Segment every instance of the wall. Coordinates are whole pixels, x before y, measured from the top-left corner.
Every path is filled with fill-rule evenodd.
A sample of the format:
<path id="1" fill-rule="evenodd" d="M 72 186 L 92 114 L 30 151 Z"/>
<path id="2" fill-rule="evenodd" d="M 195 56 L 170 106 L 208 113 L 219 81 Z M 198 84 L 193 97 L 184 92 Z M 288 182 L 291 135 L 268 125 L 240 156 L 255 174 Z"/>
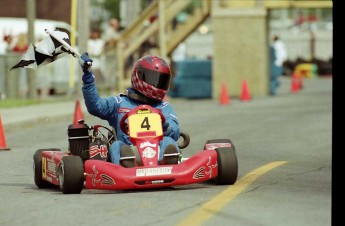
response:
<path id="1" fill-rule="evenodd" d="M 71 5 L 71 0 L 36 0 L 36 18 L 43 19 L 48 19 L 62 21 L 70 23 Z M 26 17 L 26 0 L 1 0 L 0 17 Z"/>
<path id="2" fill-rule="evenodd" d="M 269 76 L 268 65 L 268 50 L 267 13 L 265 9 L 259 8 L 237 9 L 215 8 L 212 15 L 213 21 L 214 47 L 213 64 L 213 85 L 212 98 L 218 98 L 220 94 L 220 90 L 222 81 L 226 82 L 229 96 L 240 96 L 243 80 L 247 80 L 250 91 L 253 97 L 258 96 L 264 96 L 268 94 L 268 80 Z"/>

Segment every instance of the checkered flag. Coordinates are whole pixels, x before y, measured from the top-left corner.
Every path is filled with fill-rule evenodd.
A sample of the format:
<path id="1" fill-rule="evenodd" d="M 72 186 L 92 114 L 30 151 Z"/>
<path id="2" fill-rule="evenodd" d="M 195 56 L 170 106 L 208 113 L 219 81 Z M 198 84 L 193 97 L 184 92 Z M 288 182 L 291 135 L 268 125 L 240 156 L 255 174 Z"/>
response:
<path id="1" fill-rule="evenodd" d="M 26 52 L 22 57 L 21 61 L 12 67 L 11 69 L 22 68 L 29 68 L 36 69 L 42 66 L 55 61 L 56 60 L 69 54 L 72 54 L 75 58 L 76 56 L 80 57 L 80 54 L 76 51 L 70 46 L 70 40 L 68 34 L 64 32 L 56 30 L 57 31 L 50 32 L 46 29 L 48 36 L 46 37 L 40 42 L 37 45 L 31 44 Z"/>

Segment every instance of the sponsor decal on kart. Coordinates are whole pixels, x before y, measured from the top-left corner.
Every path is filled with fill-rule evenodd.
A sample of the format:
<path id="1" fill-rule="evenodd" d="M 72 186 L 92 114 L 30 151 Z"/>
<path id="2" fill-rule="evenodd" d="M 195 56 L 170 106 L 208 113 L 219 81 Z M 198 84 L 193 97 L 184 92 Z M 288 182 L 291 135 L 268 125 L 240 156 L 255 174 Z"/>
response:
<path id="1" fill-rule="evenodd" d="M 145 132 L 137 132 L 137 137 L 152 137 L 156 136 L 156 131 L 149 131 Z"/>
<path id="2" fill-rule="evenodd" d="M 205 176 L 209 176 L 209 178 L 212 178 L 213 173 L 213 169 L 217 167 L 218 164 L 217 163 L 212 165 L 211 162 L 211 156 L 209 156 L 208 161 L 205 168 L 205 166 L 202 166 L 198 169 L 197 169 L 193 175 L 193 179 L 199 179 L 204 177 Z M 208 169 L 208 171 L 205 171 L 205 169 Z"/>
<path id="3" fill-rule="evenodd" d="M 143 109 L 142 111 L 141 109 L 137 111 L 137 114 L 146 114 L 151 113 L 151 110 L 147 109 Z"/>
<path id="4" fill-rule="evenodd" d="M 154 144 L 150 143 L 152 142 L 146 141 L 140 144 L 140 148 L 149 147 L 156 147 L 156 146 L 155 142 Z"/>
<path id="5" fill-rule="evenodd" d="M 100 174 L 100 179 L 97 179 L 98 173 L 100 173 L 96 170 L 96 166 L 94 165 L 93 164 L 92 169 L 93 173 L 89 174 L 88 173 L 85 175 L 92 178 L 92 185 L 95 186 L 97 185 L 95 184 L 101 183 L 103 185 L 112 185 L 116 184 L 114 179 L 108 175 L 104 174 Z"/>
<path id="6" fill-rule="evenodd" d="M 170 175 L 172 172 L 172 168 L 174 167 L 161 167 L 159 168 L 151 168 L 137 169 L 136 172 L 136 176 L 149 176 L 166 175 Z"/>
<path id="7" fill-rule="evenodd" d="M 56 165 L 53 161 L 53 164 L 50 162 L 54 160 L 48 159 L 46 157 L 42 157 L 42 178 L 43 178 L 47 181 L 52 182 L 53 180 L 52 176 L 53 177 L 55 178 L 56 169 Z"/>
<path id="8" fill-rule="evenodd" d="M 99 180 L 101 179 L 96 179 L 98 172 L 96 169 L 95 165 L 93 165 L 92 169 L 93 173 L 91 174 L 87 174 L 88 177 L 89 175 L 92 179 L 92 185 L 94 186 L 101 181 Z"/>
<path id="9" fill-rule="evenodd" d="M 151 184 L 159 184 L 164 183 L 164 180 L 155 180 L 151 181 Z"/>
<path id="10" fill-rule="evenodd" d="M 56 178 L 57 166 L 54 160 L 54 156 L 53 155 L 51 159 L 45 158 L 47 157 L 42 157 L 42 178 L 44 178 L 46 180 L 51 182 L 54 179 L 52 178 Z"/>
<path id="11" fill-rule="evenodd" d="M 118 113 L 126 113 L 130 111 L 132 110 L 128 108 L 127 108 L 119 108 Z"/>
<path id="12" fill-rule="evenodd" d="M 45 178 L 47 177 L 46 172 L 46 158 L 44 157 L 42 157 L 42 177 Z"/>
<path id="13" fill-rule="evenodd" d="M 104 185 L 114 185 L 115 183 L 114 179 L 109 176 L 105 174 L 102 174 L 100 175 L 102 179 L 105 179 L 100 182 Z"/>
<path id="14" fill-rule="evenodd" d="M 217 148 L 223 147 L 227 147 L 231 148 L 233 146 L 229 143 L 213 143 L 209 144 L 204 145 L 206 146 L 206 150 L 213 150 Z"/>
<path id="15" fill-rule="evenodd" d="M 89 152 L 90 158 L 92 158 L 96 156 L 96 155 L 100 155 L 100 157 L 105 158 L 107 158 L 107 153 L 108 151 L 106 145 L 102 145 L 98 146 L 99 145 L 94 145 L 90 147 L 90 151 Z"/>
<path id="16" fill-rule="evenodd" d="M 55 174 L 56 172 L 56 164 L 53 159 L 47 159 L 47 171 L 48 173 L 52 173 Z"/>
<path id="17" fill-rule="evenodd" d="M 152 158 L 156 155 L 156 151 L 150 147 L 146 147 L 144 151 L 142 153 L 142 157 L 148 158 Z"/>
<path id="18" fill-rule="evenodd" d="M 199 179 L 204 177 L 205 176 L 204 173 L 205 166 L 200 167 L 197 171 L 196 169 L 196 171 L 193 175 L 193 179 Z"/>
<path id="19" fill-rule="evenodd" d="M 214 167 L 215 169 L 218 165 L 217 161 L 215 164 L 211 165 L 211 158 L 209 155 L 209 160 L 207 164 L 207 166 L 209 170 L 204 172 L 206 173 L 204 174 L 209 175 L 209 178 L 212 178 L 213 171 Z"/>

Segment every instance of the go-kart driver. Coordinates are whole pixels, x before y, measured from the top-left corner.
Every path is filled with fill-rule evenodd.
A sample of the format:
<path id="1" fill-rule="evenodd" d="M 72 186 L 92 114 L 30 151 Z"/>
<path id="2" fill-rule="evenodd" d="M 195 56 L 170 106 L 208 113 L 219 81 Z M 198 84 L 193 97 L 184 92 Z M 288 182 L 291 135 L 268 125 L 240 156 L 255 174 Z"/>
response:
<path id="1" fill-rule="evenodd" d="M 120 94 L 116 96 L 101 98 L 97 90 L 95 83 L 94 75 L 91 66 L 93 61 L 89 57 L 88 53 L 83 53 L 79 59 L 79 62 L 82 68 L 83 74 L 82 78 L 83 84 L 82 90 L 86 106 L 89 113 L 104 120 L 108 121 L 109 125 L 115 129 L 117 140 L 113 142 L 110 148 L 110 158 L 113 163 L 122 165 L 125 167 L 131 167 L 135 166 L 135 162 L 134 153 L 131 147 L 132 144 L 129 139 L 129 136 L 121 130 L 119 123 L 124 114 L 139 105 L 146 104 L 161 110 L 166 119 L 163 125 L 164 136 L 160 144 L 159 164 L 177 164 L 179 151 L 177 141 L 180 135 L 179 123 L 173 108 L 169 103 L 163 100 L 169 87 L 172 75 L 169 64 L 165 60 L 158 56 L 152 55 L 145 56 L 139 59 L 133 66 L 131 77 L 131 88 L 127 89 L 125 94 Z M 164 153 L 169 155 L 164 158 Z"/>

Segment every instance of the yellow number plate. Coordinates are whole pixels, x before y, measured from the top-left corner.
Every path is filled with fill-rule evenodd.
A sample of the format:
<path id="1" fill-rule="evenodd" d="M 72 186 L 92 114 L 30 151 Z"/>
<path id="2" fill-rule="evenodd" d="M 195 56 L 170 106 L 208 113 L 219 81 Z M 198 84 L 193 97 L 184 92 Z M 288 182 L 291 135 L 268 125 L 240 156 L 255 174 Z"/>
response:
<path id="1" fill-rule="evenodd" d="M 128 117 L 129 133 L 130 136 L 135 138 L 152 137 L 161 136 L 163 133 L 162 128 L 162 124 L 160 115 L 157 113 L 147 113 L 145 114 L 134 114 Z"/>

